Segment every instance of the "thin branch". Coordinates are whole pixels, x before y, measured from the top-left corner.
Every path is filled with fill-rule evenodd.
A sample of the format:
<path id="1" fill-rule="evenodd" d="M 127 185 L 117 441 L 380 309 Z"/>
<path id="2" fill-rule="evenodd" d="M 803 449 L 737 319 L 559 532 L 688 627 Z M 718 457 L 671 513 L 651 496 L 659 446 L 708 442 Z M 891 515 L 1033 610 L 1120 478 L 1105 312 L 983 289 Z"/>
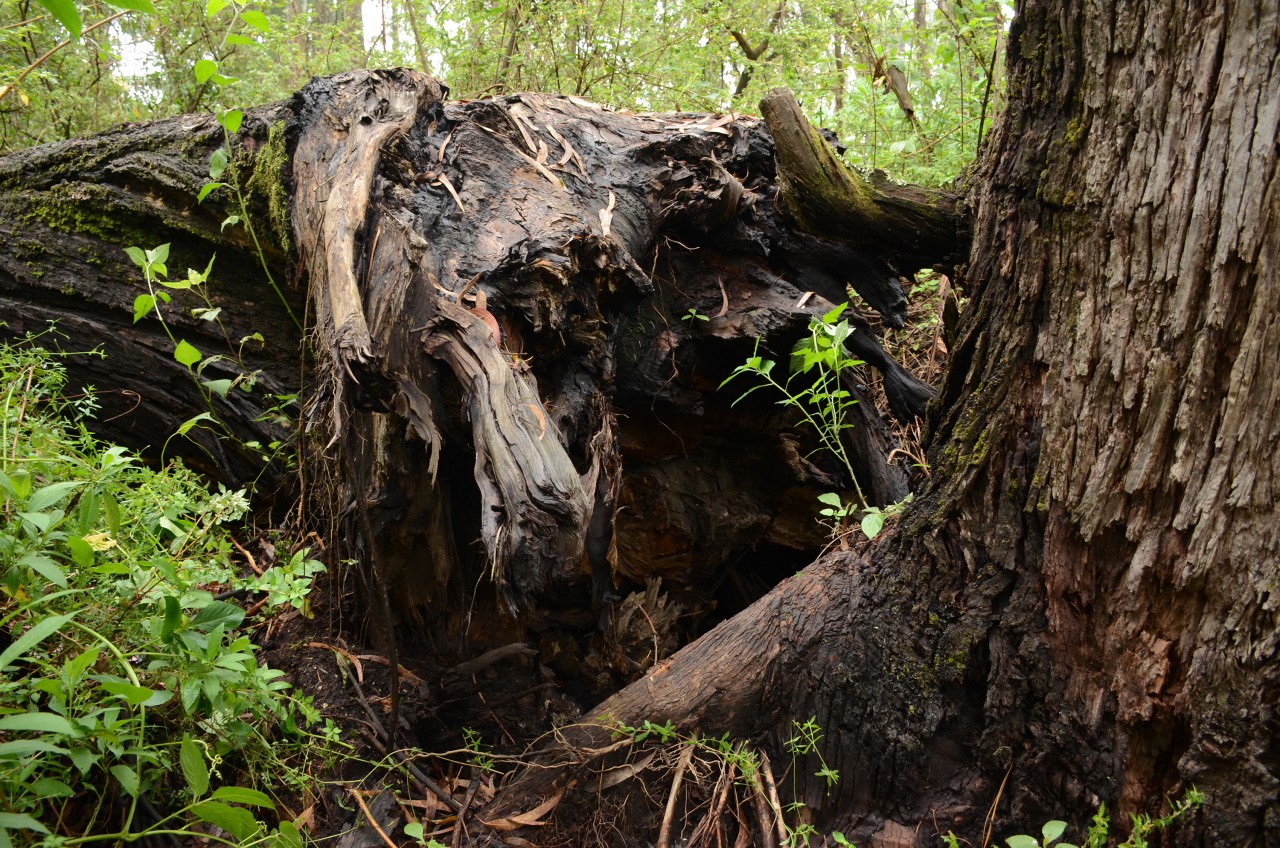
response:
<path id="1" fill-rule="evenodd" d="M 21 83 L 23 79 L 57 52 L 73 43 L 74 39 L 66 39 L 39 57 L 23 70 L 13 82 L 0 89 L 0 102 Z M 116 20 L 129 12 L 129 10 L 122 10 L 82 30 L 82 36 Z"/>

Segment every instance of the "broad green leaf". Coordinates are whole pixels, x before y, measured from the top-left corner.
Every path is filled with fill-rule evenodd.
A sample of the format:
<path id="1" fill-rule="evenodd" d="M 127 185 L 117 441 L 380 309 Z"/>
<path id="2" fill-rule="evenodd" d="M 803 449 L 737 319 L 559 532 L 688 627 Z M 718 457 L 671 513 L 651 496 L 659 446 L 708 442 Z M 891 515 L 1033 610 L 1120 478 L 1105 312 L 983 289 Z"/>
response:
<path id="1" fill-rule="evenodd" d="M 47 777 L 36 781 L 32 787 L 38 799 L 71 797 L 75 794 L 74 790 L 64 782 L 51 777 Z"/>
<path id="2" fill-rule="evenodd" d="M 838 508 L 842 507 L 843 503 L 838 493 L 828 492 L 819 495 L 818 500 L 823 503 Z"/>
<path id="3" fill-rule="evenodd" d="M 1010 848 L 1040 848 L 1039 843 L 1033 837 L 1023 834 L 1019 834 L 1008 837 L 1006 841 Z"/>
<path id="4" fill-rule="evenodd" d="M 823 324 L 831 324 L 837 321 L 848 306 L 848 303 L 844 303 L 835 307 L 823 315 L 821 320 Z"/>
<path id="5" fill-rule="evenodd" d="M 213 191 L 219 188 L 225 187 L 226 183 L 216 182 L 209 182 L 202 186 L 197 196 L 197 202 L 200 203 Z"/>
<path id="6" fill-rule="evenodd" d="M 211 391 L 223 398 L 226 398 L 228 393 L 232 386 L 234 381 L 230 379 L 218 379 L 220 380 L 205 381 L 205 385 Z"/>
<path id="7" fill-rule="evenodd" d="M 236 786 L 223 786 L 213 792 L 211 799 L 235 803 L 268 808 L 274 810 L 275 806 L 269 796 L 257 790 Z"/>
<path id="8" fill-rule="evenodd" d="M 1056 820 L 1050 820 L 1043 825 L 1042 832 L 1044 845 L 1048 845 L 1060 838 L 1065 831 L 1067 826 L 1066 821 Z"/>
<path id="9" fill-rule="evenodd" d="M 185 421 L 177 430 L 177 435 L 184 435 L 190 431 L 195 425 L 201 421 L 208 420 L 213 421 L 211 413 L 205 412 Z"/>
<path id="10" fill-rule="evenodd" d="M 29 815 L 20 813 L 6 812 L 0 812 L 0 827 L 11 829 L 25 829 L 44 834 L 50 833 L 46 826 Z"/>
<path id="11" fill-rule="evenodd" d="M 125 252 L 136 265 L 141 268 L 146 268 L 148 263 L 144 252 L 139 248 L 135 246 L 125 247 Z"/>
<path id="12" fill-rule="evenodd" d="M 209 59 L 199 59 L 194 66 L 194 72 L 197 83 L 202 84 L 206 82 L 216 73 L 218 68 L 217 63 Z"/>
<path id="13" fill-rule="evenodd" d="M 226 831 L 237 840 L 246 841 L 253 837 L 261 827 L 249 810 L 213 801 L 205 801 L 191 807 L 190 811 L 199 818 Z"/>
<path id="14" fill-rule="evenodd" d="M 181 684 L 181 700 L 184 710 L 187 714 L 191 714 L 197 706 L 201 692 L 200 681 L 198 678 L 185 678 Z"/>
<path id="15" fill-rule="evenodd" d="M 0 731 L 22 731 L 42 733 L 52 733 L 79 738 L 80 732 L 63 716 L 45 712 L 29 712 L 31 713 L 15 714 L 0 717 Z"/>
<path id="16" fill-rule="evenodd" d="M 202 356 L 199 350 L 185 340 L 181 340 L 175 349 L 174 354 L 174 358 L 180 363 L 189 368 L 201 360 Z"/>
<path id="17" fill-rule="evenodd" d="M 206 17 L 211 18 L 223 9 L 230 5 L 228 0 L 208 0 L 206 7 Z"/>
<path id="18" fill-rule="evenodd" d="M 138 776 L 135 771 L 123 765 L 115 765 L 110 768 L 110 772 L 116 779 L 125 793 L 132 797 L 137 797 L 138 793 Z"/>
<path id="19" fill-rule="evenodd" d="M 56 20 L 67 30 L 73 41 L 78 39 L 82 32 L 82 24 L 80 16 L 72 0 L 37 0 L 40 4 L 53 15 Z"/>
<path id="20" fill-rule="evenodd" d="M 188 735 L 184 735 L 179 757 L 182 772 L 188 787 L 196 798 L 204 796 L 208 790 L 209 784 L 209 770 L 203 753 L 199 745 Z"/>
<path id="21" fill-rule="evenodd" d="M 298 828 L 291 822 L 286 820 L 281 822 L 278 829 L 277 838 L 277 844 L 278 848 L 304 848 L 304 843 Z"/>
<path id="22" fill-rule="evenodd" d="M 875 538 L 879 533 L 883 527 L 885 520 L 884 514 L 876 512 L 877 513 L 869 513 L 862 518 L 861 525 L 862 532 L 868 539 Z"/>
<path id="23" fill-rule="evenodd" d="M 40 511 L 59 502 L 71 492 L 84 485 L 84 481 L 64 481 L 43 487 L 34 493 L 26 505 L 29 510 Z"/>
<path id="24" fill-rule="evenodd" d="M 152 311 L 155 305 L 155 298 L 149 294 L 140 294 L 135 298 L 133 306 L 134 313 L 133 318 L 134 323 L 136 323 Z"/>
<path id="25" fill-rule="evenodd" d="M 182 621 L 181 607 L 178 598 L 167 594 L 163 599 L 164 609 L 164 618 L 160 636 L 163 641 L 168 641 L 181 625 Z"/>
<path id="26" fill-rule="evenodd" d="M 168 261 L 171 243 L 164 243 L 153 249 L 145 251 L 145 253 L 148 263 L 154 265 L 161 265 Z"/>
<path id="27" fill-rule="evenodd" d="M 50 512 L 31 512 L 26 511 L 17 513 L 18 516 L 33 526 L 41 533 L 47 532 L 56 520 L 60 520 L 62 516 L 61 512 L 56 511 Z"/>
<path id="28" fill-rule="evenodd" d="M 142 705 L 149 701 L 158 694 L 156 690 L 121 682 L 111 681 L 105 681 L 100 684 L 102 688 L 111 694 L 122 698 L 132 706 Z"/>
<path id="29" fill-rule="evenodd" d="M 228 163 L 228 155 L 226 149 L 220 147 L 211 154 L 209 166 L 209 176 L 214 180 L 218 180 L 224 172 Z"/>
<path id="30" fill-rule="evenodd" d="M 228 45 L 249 46 L 256 43 L 253 38 L 239 34 L 232 33 L 227 35 L 225 40 Z"/>
<path id="31" fill-rule="evenodd" d="M 18 740 L 0 743 L 0 759 L 19 758 L 35 753 L 51 753 L 64 755 L 68 753 L 66 749 L 45 741 L 30 739 L 28 740 Z"/>
<path id="32" fill-rule="evenodd" d="M 68 584 L 66 573 L 56 562 L 46 555 L 36 552 L 30 552 L 19 559 L 18 564 L 30 568 L 45 579 L 61 588 L 67 588 Z"/>
<path id="33" fill-rule="evenodd" d="M 0 671 L 3 671 L 11 665 L 15 659 L 57 631 L 68 621 L 72 618 L 73 614 L 52 616 L 42 619 L 14 641 L 11 645 L 0 654 Z"/>
<path id="34" fill-rule="evenodd" d="M 233 135 L 240 129 L 244 117 L 244 113 L 237 109 L 230 109 L 219 115 L 218 120 L 221 125 L 228 134 Z"/>
<path id="35" fill-rule="evenodd" d="M 231 215 L 222 221 L 220 229 L 223 230 L 230 225 L 234 225 L 240 222 L 241 218 L 237 215 Z"/>
<path id="36" fill-rule="evenodd" d="M 74 747 L 69 750 L 67 755 L 75 767 L 80 771 L 82 775 L 88 773 L 100 759 L 100 755 L 96 752 L 88 748 L 82 747 Z"/>
<path id="37" fill-rule="evenodd" d="M 270 22 L 266 15 L 260 11 L 254 10 L 243 10 L 240 16 L 245 23 L 264 33 L 270 33 Z"/>
<path id="38" fill-rule="evenodd" d="M 225 628 L 234 628 L 240 625 L 245 616 L 244 610 L 233 604 L 215 600 L 199 611 L 189 625 L 194 629 L 209 632 L 219 625 Z"/>
<path id="39" fill-rule="evenodd" d="M 405 824 L 403 828 L 405 835 L 412 839 L 419 841 L 423 841 L 424 828 L 422 824 L 418 822 L 410 822 Z"/>
<path id="40" fill-rule="evenodd" d="M 104 0 L 110 5 L 123 9 L 140 12 L 145 14 L 154 15 L 156 11 L 151 0 Z"/>
<path id="41" fill-rule="evenodd" d="M 95 555 L 91 546 L 82 538 L 78 536 L 69 536 L 65 541 L 75 563 L 82 568 L 89 568 L 93 566 L 95 559 Z"/>

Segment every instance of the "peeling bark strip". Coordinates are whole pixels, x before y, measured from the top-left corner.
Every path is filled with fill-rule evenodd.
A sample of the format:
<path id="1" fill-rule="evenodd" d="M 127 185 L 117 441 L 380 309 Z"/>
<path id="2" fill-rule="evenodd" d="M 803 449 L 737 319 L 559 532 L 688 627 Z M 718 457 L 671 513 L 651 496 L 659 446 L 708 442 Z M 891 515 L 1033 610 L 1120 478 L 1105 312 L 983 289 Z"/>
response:
<path id="1" fill-rule="evenodd" d="M 795 231 L 773 202 L 773 149 L 760 121 L 696 115 L 624 116 L 573 98 L 527 95 L 446 105 L 441 84 L 409 71 L 374 71 L 315 81 L 295 97 L 291 131 L 298 244 L 310 278 L 324 376 L 311 411 L 329 440 L 338 440 L 349 534 L 374 562 L 377 581 L 406 606 L 441 598 L 447 585 L 472 587 L 480 571 L 489 574 L 512 611 L 569 591 L 603 608 L 618 574 L 641 582 L 657 573 L 699 597 L 732 560 L 764 540 L 793 546 L 801 535 L 777 521 L 785 510 L 813 512 L 814 481 L 782 444 L 764 468 L 743 468 L 731 446 L 736 422 L 725 418 L 675 447 L 675 453 L 698 452 L 727 491 L 764 489 L 759 507 L 738 503 L 730 520 L 712 490 L 703 498 L 669 485 L 677 467 L 658 451 L 650 468 L 644 449 L 625 464 L 623 442 L 670 439 L 666 419 L 701 418 L 730 402 L 714 389 L 758 335 L 786 346 L 851 283 L 894 321 L 903 305 L 895 266 L 841 237 Z M 866 488 L 883 504 L 905 495 L 905 474 L 885 461 L 893 446 L 868 405 L 849 441 Z M 932 393 L 890 358 L 858 317 L 853 352 L 884 371 L 893 411 L 906 419 L 920 414 Z M 651 484 L 670 526 L 627 525 L 637 543 L 618 546 L 617 510 Z M 790 424 L 765 400 L 759 433 Z M 702 327 L 680 319 L 691 309 L 714 317 Z M 723 373 L 699 373 L 701 359 L 711 354 Z M 672 534 L 661 546 L 642 541 L 656 532 Z M 952 248 L 949 241 L 930 254 L 937 261 Z M 369 533 L 354 514 L 368 512 Z"/>

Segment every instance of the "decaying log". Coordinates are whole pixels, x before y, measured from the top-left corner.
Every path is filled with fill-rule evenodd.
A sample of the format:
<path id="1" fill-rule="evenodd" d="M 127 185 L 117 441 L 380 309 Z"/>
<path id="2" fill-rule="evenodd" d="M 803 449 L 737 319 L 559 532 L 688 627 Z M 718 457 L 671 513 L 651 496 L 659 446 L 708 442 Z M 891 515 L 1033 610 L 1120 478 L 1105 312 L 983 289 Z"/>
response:
<path id="1" fill-rule="evenodd" d="M 289 136 L 298 211 L 294 218 L 317 312 L 323 380 L 307 420 L 344 454 L 348 493 L 333 502 L 363 504 L 375 538 L 356 543 L 384 568 L 391 595 L 409 606 L 473 584 L 481 570 L 491 576 L 510 610 L 529 609 L 538 598 L 576 598 L 601 610 L 619 582 L 662 576 L 671 590 L 703 595 L 738 559 L 763 542 L 816 551 L 821 537 L 785 516 L 799 500 L 810 513 L 818 490 L 843 487 L 838 469 L 807 471 L 783 449 L 763 448 L 761 465 L 744 468 L 735 445 L 787 426 L 770 400 L 727 415 L 730 400 L 714 390 L 757 337 L 784 349 L 852 283 L 893 273 L 882 257 L 845 239 L 796 230 L 773 203 L 773 150 L 761 121 L 692 115 L 624 116 L 572 98 L 524 95 L 449 105 L 435 80 L 400 71 L 354 73 L 317 82 L 297 95 Z M 869 404 L 861 404 L 851 441 L 861 483 L 879 504 L 905 495 L 905 472 L 886 462 L 890 445 Z M 852 351 L 885 373 L 891 408 L 902 417 L 919 416 L 930 393 L 886 354 L 864 320 L 856 315 Z M 700 469 L 685 487 L 672 484 L 692 463 Z M 348 208 L 368 185 L 369 205 Z M 352 538 L 367 536 L 349 512 Z M 717 492 L 735 492 L 731 511 Z M 633 511 L 618 527 L 623 504 Z"/>
<path id="2" fill-rule="evenodd" d="M 235 438 L 221 439 L 203 426 L 169 442 L 168 450 L 231 486 L 258 480 L 263 495 L 284 477 L 284 466 L 264 467 L 258 451 L 244 449 L 241 443 L 255 441 L 265 446 L 290 432 L 267 412 L 298 389 L 303 363 L 299 348 L 300 333 L 288 313 L 303 314 L 302 294 L 283 284 L 288 308 L 264 281 L 259 257 L 243 227 L 220 225 L 229 214 L 241 214 L 226 191 L 216 191 L 200 204 L 195 198 L 208 177 L 209 157 L 223 142 L 223 131 L 211 115 L 181 117 L 149 124 L 129 125 L 95 137 L 48 145 L 0 157 L 0 332 L 8 339 L 56 328 L 39 343 L 66 351 L 102 350 L 106 357 L 74 356 L 65 361 L 75 385 L 98 388 L 97 429 L 107 439 L 136 448 L 157 447 L 207 406 L 190 371 L 174 359 L 174 345 L 154 315 L 134 322 L 133 300 L 146 291 L 141 271 L 126 257 L 123 247 L 153 248 L 170 242 L 170 276 L 185 279 L 187 268 L 203 269 L 213 260 L 211 280 L 206 287 L 215 307 L 223 308 L 218 321 L 198 320 L 189 310 L 204 304 L 189 292 L 177 291 L 163 313 L 171 331 L 207 355 L 224 354 L 229 360 L 211 364 L 202 375 L 209 379 L 233 379 L 241 369 L 231 364 L 239 355 L 246 371 L 258 373 L 254 391 L 233 390 L 225 400 L 215 396 L 210 410 Z M 224 178 L 238 181 L 250 200 L 250 213 L 276 280 L 287 283 L 288 202 L 283 189 L 282 105 L 249 111 L 240 131 L 237 150 Z"/>

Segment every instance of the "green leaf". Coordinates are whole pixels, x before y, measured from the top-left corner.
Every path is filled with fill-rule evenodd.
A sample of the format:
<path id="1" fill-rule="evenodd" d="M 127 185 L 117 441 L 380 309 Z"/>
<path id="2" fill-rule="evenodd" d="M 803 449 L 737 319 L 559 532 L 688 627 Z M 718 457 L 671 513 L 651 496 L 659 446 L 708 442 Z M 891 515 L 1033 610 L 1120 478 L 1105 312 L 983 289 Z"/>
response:
<path id="1" fill-rule="evenodd" d="M 246 46 L 250 46 L 256 43 L 253 38 L 239 34 L 233 33 L 227 35 L 225 39 L 226 43 L 230 45 Z"/>
<path id="2" fill-rule="evenodd" d="M 194 66 L 194 73 L 197 83 L 202 84 L 206 82 L 216 73 L 218 68 L 217 63 L 209 59 L 199 59 Z"/>
<path id="3" fill-rule="evenodd" d="M 11 665 L 15 659 L 60 629 L 74 614 L 52 616 L 42 619 L 34 625 L 0 654 L 0 671 L 3 671 Z"/>
<path id="4" fill-rule="evenodd" d="M 155 298 L 149 294 L 140 294 L 135 298 L 133 306 L 134 313 L 133 318 L 134 323 L 136 323 L 152 311 L 155 306 Z"/>
<path id="5" fill-rule="evenodd" d="M 82 568 L 89 568 L 93 566 L 95 559 L 95 555 L 91 546 L 82 538 L 78 536 L 69 536 L 65 541 L 75 563 Z"/>
<path id="6" fill-rule="evenodd" d="M 175 349 L 174 354 L 174 358 L 180 363 L 189 368 L 201 360 L 202 355 L 199 350 L 185 340 L 181 340 Z"/>
<path id="7" fill-rule="evenodd" d="M 865 514 L 861 522 L 861 530 L 868 539 L 874 539 L 879 533 L 883 527 L 885 520 L 884 514 L 877 512 Z"/>
<path id="8" fill-rule="evenodd" d="M 18 564 L 28 567 L 52 583 L 62 588 L 67 588 L 68 581 L 64 570 L 48 556 L 37 552 L 30 552 L 19 559 Z"/>
<path id="9" fill-rule="evenodd" d="M 210 182 L 202 186 L 197 196 L 197 202 L 200 203 L 213 191 L 219 188 L 225 187 L 226 183 L 216 182 Z"/>
<path id="10" fill-rule="evenodd" d="M 41 511 L 59 502 L 71 492 L 84 485 L 85 481 L 65 481 L 42 487 L 33 494 L 27 504 L 27 509 L 34 511 Z"/>
<path id="11" fill-rule="evenodd" d="M 229 109 L 219 115 L 218 120 L 221 125 L 228 134 L 233 135 L 240 129 L 244 116 L 242 111 L 235 109 Z"/>
<path id="12" fill-rule="evenodd" d="M 419 842 L 423 841 L 424 832 L 424 828 L 422 824 L 418 822 L 409 822 L 404 825 L 403 830 L 406 836 Z"/>
<path id="13" fill-rule="evenodd" d="M 163 597 L 164 611 L 164 617 L 160 637 L 164 641 L 168 641 L 181 625 L 182 621 L 181 607 L 178 599 L 170 594 Z"/>
<path id="14" fill-rule="evenodd" d="M 241 218 L 237 215 L 230 215 L 222 221 L 220 230 L 225 230 L 226 227 L 230 225 L 234 225 L 240 222 Z"/>
<path id="15" fill-rule="evenodd" d="M 62 781 L 54 778 L 46 777 L 36 781 L 32 787 L 38 799 L 71 797 L 76 793 L 69 785 Z"/>
<path id="16" fill-rule="evenodd" d="M 40 4 L 53 15 L 56 20 L 67 30 L 73 41 L 78 39 L 82 32 L 82 25 L 80 16 L 72 0 L 37 0 Z"/>
<path id="17" fill-rule="evenodd" d="M 79 738 L 80 732 L 63 716 L 45 712 L 30 712 L 28 713 L 8 715 L 0 718 L 0 731 L 24 731 L 42 733 L 52 733 Z"/>
<path id="18" fill-rule="evenodd" d="M 191 807 L 189 811 L 202 820 L 225 830 L 237 840 L 246 841 L 253 837 L 261 827 L 249 811 L 238 807 L 234 807 L 215 801 L 205 801 Z"/>
<path id="19" fill-rule="evenodd" d="M 139 248 L 135 246 L 125 247 L 125 252 L 136 265 L 141 268 L 146 268 L 148 264 L 144 252 Z"/>
<path id="20" fill-rule="evenodd" d="M 159 693 L 155 690 L 140 686 L 114 681 L 104 681 L 99 685 L 110 694 L 121 697 L 131 706 L 144 705 L 158 694 L 169 694 L 167 693 Z"/>
<path id="21" fill-rule="evenodd" d="M 220 380 L 204 381 L 205 386 L 218 395 L 225 399 L 232 386 L 234 381 L 230 379 L 218 379 Z"/>
<path id="22" fill-rule="evenodd" d="M 110 5 L 127 10 L 140 12 L 145 14 L 154 15 L 156 10 L 150 0 L 104 0 Z"/>
<path id="23" fill-rule="evenodd" d="M 168 260 L 171 243 L 164 243 L 153 249 L 145 251 L 145 253 L 148 263 L 152 265 L 162 265 Z"/>
<path id="24" fill-rule="evenodd" d="M 269 796 L 257 790 L 236 786 L 223 786 L 213 792 L 212 799 L 267 808 L 274 810 L 275 806 Z"/>
<path id="25" fill-rule="evenodd" d="M 229 5 L 228 0 L 208 0 L 205 13 L 207 18 L 211 18 Z"/>
<path id="26" fill-rule="evenodd" d="M 839 495 L 833 492 L 828 492 L 819 495 L 817 499 L 823 503 L 838 508 L 842 507 L 843 503 Z"/>
<path id="27" fill-rule="evenodd" d="M 20 512 L 16 514 L 37 529 L 41 533 L 48 531 L 50 527 L 54 522 L 56 518 L 61 518 L 61 513 L 45 512 Z"/>
<path id="28" fill-rule="evenodd" d="M 245 617 L 244 610 L 233 604 L 215 600 L 199 611 L 189 624 L 193 629 L 208 632 L 219 625 L 227 629 L 238 627 Z"/>
<path id="29" fill-rule="evenodd" d="M 67 755 L 75 767 L 80 771 L 82 775 L 87 773 L 101 758 L 99 754 L 89 748 L 81 747 L 74 747 L 69 750 Z"/>
<path id="30" fill-rule="evenodd" d="M 1060 838 L 1065 831 L 1067 826 L 1066 821 L 1056 820 L 1052 820 L 1045 823 L 1042 829 L 1043 843 L 1046 846 Z"/>
<path id="31" fill-rule="evenodd" d="M 834 843 L 839 846 L 849 846 L 849 848 L 853 848 L 853 844 L 846 838 L 842 832 L 834 831 L 830 835 Z"/>
<path id="32" fill-rule="evenodd" d="M 51 833 L 44 825 L 29 815 L 20 813 L 0 812 L 0 828 L 19 829 L 31 830 L 43 834 Z"/>
<path id="33" fill-rule="evenodd" d="M 291 822 L 286 820 L 281 822 L 278 829 L 277 838 L 277 844 L 278 848 L 304 848 L 304 843 L 298 828 Z"/>
<path id="34" fill-rule="evenodd" d="M 69 752 L 65 749 L 42 740 L 27 739 L 0 743 L 0 758 L 7 759 L 11 758 L 15 759 L 35 753 L 51 753 L 65 755 Z"/>
<path id="35" fill-rule="evenodd" d="M 136 798 L 138 795 L 138 774 L 133 770 L 123 765 L 115 765 L 110 768 L 110 772 L 116 779 L 124 791 L 130 796 Z"/>
<path id="36" fill-rule="evenodd" d="M 1006 841 L 1010 848 L 1040 848 L 1039 843 L 1033 837 L 1023 834 L 1020 834 L 1007 837 Z"/>
<path id="37" fill-rule="evenodd" d="M 178 427 L 177 435 L 184 435 L 190 431 L 198 422 L 205 420 L 214 420 L 210 412 L 204 412 L 188 420 Z"/>
<path id="38" fill-rule="evenodd" d="M 821 320 L 823 324 L 829 325 L 837 321 L 848 306 L 847 302 L 835 307 L 823 315 Z"/>
<path id="39" fill-rule="evenodd" d="M 209 770 L 203 753 L 199 745 L 188 735 L 184 735 L 179 757 L 181 769 L 185 780 L 194 797 L 202 797 L 207 793 L 209 785 Z"/>
<path id="40" fill-rule="evenodd" d="M 214 180 L 218 180 L 224 172 L 229 161 L 226 149 L 220 147 L 211 154 L 209 166 L 209 176 Z"/>
<path id="41" fill-rule="evenodd" d="M 241 12 L 240 16 L 245 23 L 264 33 L 270 33 L 270 22 L 266 15 L 259 11 L 255 10 L 246 10 Z"/>

